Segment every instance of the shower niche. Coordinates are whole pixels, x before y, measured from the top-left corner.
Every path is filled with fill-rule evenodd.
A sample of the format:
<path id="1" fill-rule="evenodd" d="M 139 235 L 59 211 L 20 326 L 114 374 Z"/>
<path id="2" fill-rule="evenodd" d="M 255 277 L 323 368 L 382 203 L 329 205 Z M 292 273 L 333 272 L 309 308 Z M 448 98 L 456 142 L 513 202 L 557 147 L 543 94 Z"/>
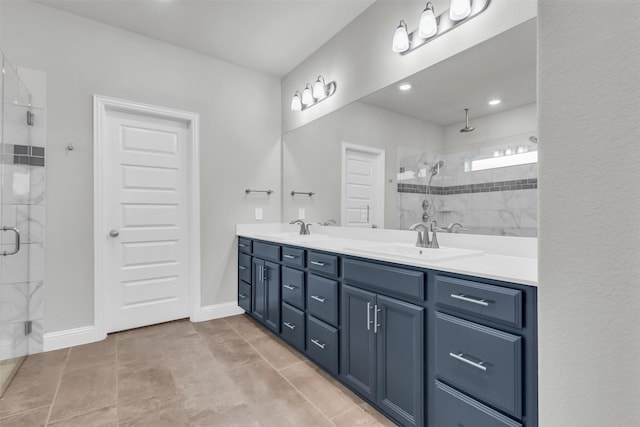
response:
<path id="1" fill-rule="evenodd" d="M 45 73 L 13 67 L 0 51 L 2 66 L 0 125 L 0 351 L 0 397 L 4 392 L 26 356 L 43 351 L 44 224 L 45 144 Z M 29 84 L 37 89 L 37 93 L 30 91 Z"/>

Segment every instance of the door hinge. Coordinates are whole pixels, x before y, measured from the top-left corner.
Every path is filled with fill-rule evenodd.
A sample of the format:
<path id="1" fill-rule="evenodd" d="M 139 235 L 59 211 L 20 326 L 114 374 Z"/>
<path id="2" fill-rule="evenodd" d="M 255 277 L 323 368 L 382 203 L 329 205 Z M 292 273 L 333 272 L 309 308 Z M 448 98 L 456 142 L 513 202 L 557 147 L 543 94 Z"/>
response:
<path id="1" fill-rule="evenodd" d="M 29 126 L 33 126 L 34 124 L 34 117 L 35 115 L 31 111 L 27 111 L 27 123 Z"/>
<path id="2" fill-rule="evenodd" d="M 26 337 L 32 333 L 32 329 L 33 323 L 31 320 L 28 320 L 24 322 L 24 331 Z"/>

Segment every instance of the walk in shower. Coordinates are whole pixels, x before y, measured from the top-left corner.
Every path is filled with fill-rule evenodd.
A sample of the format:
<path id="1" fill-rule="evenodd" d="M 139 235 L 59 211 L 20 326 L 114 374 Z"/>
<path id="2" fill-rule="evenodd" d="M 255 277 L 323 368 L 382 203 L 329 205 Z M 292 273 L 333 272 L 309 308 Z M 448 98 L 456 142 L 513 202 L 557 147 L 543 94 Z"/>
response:
<path id="1" fill-rule="evenodd" d="M 0 144 L 0 397 L 19 368 L 26 355 L 42 351 L 43 331 L 42 325 L 44 270 L 44 187 L 45 159 L 44 104 L 34 103 L 32 94 L 22 80 L 19 71 L 9 63 L 0 50 L 0 62 L 2 66 L 0 126 L 1 139 Z"/>

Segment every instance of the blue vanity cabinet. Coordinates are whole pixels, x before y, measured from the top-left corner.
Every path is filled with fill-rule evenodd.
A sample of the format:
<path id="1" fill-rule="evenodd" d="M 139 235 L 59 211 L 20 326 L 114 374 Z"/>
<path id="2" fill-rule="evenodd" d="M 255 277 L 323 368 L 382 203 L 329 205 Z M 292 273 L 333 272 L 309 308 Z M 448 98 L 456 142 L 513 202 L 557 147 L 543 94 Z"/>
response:
<path id="1" fill-rule="evenodd" d="M 537 293 L 534 287 L 478 277 L 290 246 L 243 238 L 238 249 L 238 304 L 257 321 L 264 325 L 400 426 L 425 427 L 538 427 L 537 406 Z"/>
<path id="2" fill-rule="evenodd" d="M 345 258 L 343 264 L 345 282 L 341 291 L 341 326 L 342 332 L 341 355 L 341 376 L 342 380 L 374 403 L 395 420 L 405 426 L 424 426 L 424 351 L 425 330 L 424 325 L 425 309 L 422 305 L 425 285 L 423 272 L 391 266 L 384 264 Z M 393 296 L 400 295 L 417 303 L 409 303 Z"/>
<path id="3" fill-rule="evenodd" d="M 252 262 L 253 278 L 253 299 L 252 304 L 253 308 L 252 312 L 253 316 L 262 322 L 276 333 L 280 332 L 280 315 L 281 309 L 280 286 L 280 265 L 273 262 L 267 261 L 254 257 Z"/>

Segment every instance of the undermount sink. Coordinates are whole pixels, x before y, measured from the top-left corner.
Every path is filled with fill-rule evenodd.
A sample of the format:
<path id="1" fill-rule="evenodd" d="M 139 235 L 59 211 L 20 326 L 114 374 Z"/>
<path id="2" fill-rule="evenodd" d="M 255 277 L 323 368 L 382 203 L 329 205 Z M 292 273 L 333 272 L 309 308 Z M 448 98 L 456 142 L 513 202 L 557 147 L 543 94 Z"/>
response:
<path id="1" fill-rule="evenodd" d="M 417 247 L 413 244 L 397 243 L 389 243 L 371 247 L 359 248 L 344 248 L 357 252 L 384 255 L 396 258 L 401 258 L 414 260 L 435 261 L 445 260 L 475 256 L 485 253 L 480 250 L 476 250 L 444 247 L 436 248 L 427 248 Z"/>
<path id="2" fill-rule="evenodd" d="M 287 241 L 294 241 L 303 242 L 326 239 L 329 235 L 317 234 L 302 235 L 297 232 L 281 232 L 279 233 L 272 233 L 258 234 L 257 237 L 262 237 L 268 239 Z"/>

